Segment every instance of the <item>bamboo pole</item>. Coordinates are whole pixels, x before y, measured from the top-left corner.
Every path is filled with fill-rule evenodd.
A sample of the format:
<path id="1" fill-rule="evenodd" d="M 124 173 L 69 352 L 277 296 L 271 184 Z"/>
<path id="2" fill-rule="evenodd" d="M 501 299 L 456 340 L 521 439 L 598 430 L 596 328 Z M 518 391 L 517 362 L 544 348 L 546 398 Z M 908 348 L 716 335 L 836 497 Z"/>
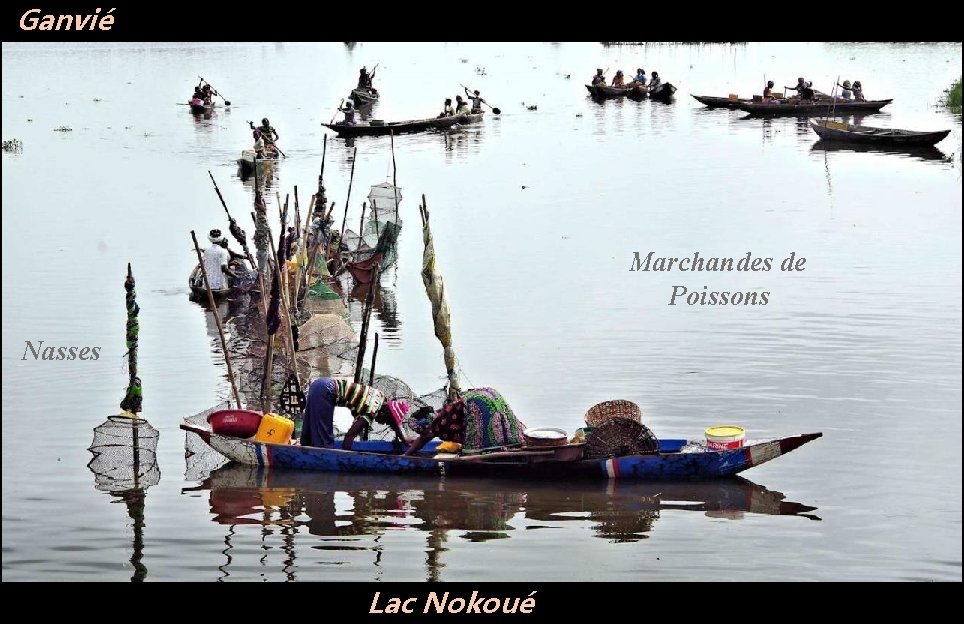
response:
<path id="1" fill-rule="evenodd" d="M 346 199 L 345 210 L 342 225 L 340 231 L 339 244 L 344 235 L 345 227 L 346 225 L 348 208 L 350 204 L 350 196 L 352 187 L 355 164 L 357 157 L 357 145 L 353 152 L 352 167 L 351 167 L 349 184 Z"/>
<path id="2" fill-rule="evenodd" d="M 272 401 L 271 396 L 271 380 L 273 369 L 273 361 L 274 337 L 268 329 L 268 317 L 267 310 L 264 317 L 265 325 L 266 348 L 264 371 L 260 396 L 263 413 L 270 413 Z M 270 234 L 270 228 L 268 228 L 268 242 L 269 246 L 273 245 Z M 270 257 L 265 261 L 269 270 L 272 264 Z M 265 291 L 265 296 L 270 298 L 271 295 L 269 291 Z M 256 218 L 255 213 L 251 213 L 252 219 Z"/>
<path id="3" fill-rule="evenodd" d="M 378 287 L 380 276 L 380 267 L 376 267 L 369 288 L 364 304 L 362 318 L 362 323 L 360 333 L 358 352 L 354 375 L 354 382 L 359 383 L 361 378 L 362 366 L 367 343 L 367 334 L 370 320 L 371 310 L 373 306 L 375 289 Z"/>
<path id="4" fill-rule="evenodd" d="M 359 240 L 355 250 L 356 252 L 360 251 L 363 241 L 364 221 L 366 210 L 367 203 L 363 201 L 360 221 Z"/>
<path id="5" fill-rule="evenodd" d="M 222 324 L 210 285 L 197 239 L 194 231 L 192 229 L 191 234 L 208 297 L 208 301 L 212 309 L 218 330 L 222 348 L 223 355 L 226 363 L 229 379 L 233 394 L 238 408 L 241 409 L 242 405 L 235 381 L 231 360 L 226 341 Z"/>
<path id="6" fill-rule="evenodd" d="M 289 309 L 284 293 L 284 282 L 282 275 L 281 263 L 277 254 L 277 247 L 272 244 L 272 250 L 275 263 L 275 277 L 279 282 L 279 287 L 281 290 L 281 306 L 283 314 L 282 321 L 282 328 L 286 328 L 286 338 L 284 343 L 289 351 L 292 369 L 296 378 L 299 388 L 301 387 L 300 378 L 298 369 Z M 270 235 L 270 226 L 269 228 L 269 237 Z"/>
<path id="7" fill-rule="evenodd" d="M 395 213 L 395 222 L 398 223 L 398 203 L 397 170 L 394 149 L 394 132 L 393 129 L 390 133 L 390 141 L 392 158 L 393 176 L 394 209 Z"/>
<path id="8" fill-rule="evenodd" d="M 372 359 L 372 363 L 370 368 L 369 385 L 372 386 L 374 385 L 375 371 L 375 367 L 376 361 L 379 342 L 379 335 L 376 331 L 375 336 Z"/>

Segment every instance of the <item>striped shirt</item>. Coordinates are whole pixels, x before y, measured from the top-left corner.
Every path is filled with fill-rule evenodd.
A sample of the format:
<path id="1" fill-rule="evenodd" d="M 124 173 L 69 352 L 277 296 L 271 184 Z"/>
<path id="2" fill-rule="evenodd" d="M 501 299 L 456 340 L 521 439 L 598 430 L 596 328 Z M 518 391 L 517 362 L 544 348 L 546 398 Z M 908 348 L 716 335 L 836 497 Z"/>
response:
<path id="1" fill-rule="evenodd" d="M 385 402 L 385 395 L 379 390 L 370 386 L 345 380 L 335 380 L 335 395 L 334 402 L 336 406 L 349 408 L 353 415 L 363 417 L 371 425 L 375 415 Z"/>

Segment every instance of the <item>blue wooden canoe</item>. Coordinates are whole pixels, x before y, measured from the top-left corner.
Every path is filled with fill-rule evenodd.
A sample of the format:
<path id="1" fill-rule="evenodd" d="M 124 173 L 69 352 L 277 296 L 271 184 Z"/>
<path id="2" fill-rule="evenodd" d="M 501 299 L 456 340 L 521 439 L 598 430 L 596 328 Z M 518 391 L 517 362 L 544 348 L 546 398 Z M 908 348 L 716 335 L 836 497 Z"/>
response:
<path id="1" fill-rule="evenodd" d="M 486 454 L 439 458 L 433 456 L 437 440 L 430 443 L 416 456 L 404 456 L 388 441 L 356 441 L 351 450 L 265 443 L 215 434 L 208 429 L 184 422 L 180 425 L 182 429 L 198 434 L 207 444 L 230 460 L 242 464 L 270 468 L 332 472 L 351 472 L 522 477 L 632 479 L 642 480 L 729 477 L 783 455 L 819 437 L 823 433 L 812 433 L 772 440 L 752 442 L 739 449 L 719 451 L 681 452 L 684 446 L 693 447 L 685 440 L 660 440 L 660 454 L 626 456 L 607 459 L 581 459 L 581 449 L 577 445 L 535 450 L 515 450 Z"/>

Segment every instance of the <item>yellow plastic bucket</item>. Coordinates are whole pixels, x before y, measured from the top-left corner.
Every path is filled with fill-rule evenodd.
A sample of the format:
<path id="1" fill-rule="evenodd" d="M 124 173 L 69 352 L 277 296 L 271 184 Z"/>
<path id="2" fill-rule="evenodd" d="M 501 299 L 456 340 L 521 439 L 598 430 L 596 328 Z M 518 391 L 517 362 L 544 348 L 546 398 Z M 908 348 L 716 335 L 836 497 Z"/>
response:
<path id="1" fill-rule="evenodd" d="M 294 430 L 294 425 L 293 421 L 277 414 L 270 413 L 263 416 L 258 430 L 255 436 L 255 441 L 280 444 L 289 444 Z"/>
<path id="2" fill-rule="evenodd" d="M 745 430 L 741 427 L 733 425 L 712 426 L 705 430 L 706 445 L 709 449 L 718 450 L 728 450 L 742 447 L 745 437 Z"/>

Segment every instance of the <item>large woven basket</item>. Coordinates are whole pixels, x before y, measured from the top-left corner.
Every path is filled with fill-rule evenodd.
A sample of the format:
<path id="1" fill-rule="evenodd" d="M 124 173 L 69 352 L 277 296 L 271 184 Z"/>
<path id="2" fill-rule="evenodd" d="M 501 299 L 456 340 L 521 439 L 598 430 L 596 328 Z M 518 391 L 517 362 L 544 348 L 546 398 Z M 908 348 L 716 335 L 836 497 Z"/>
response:
<path id="1" fill-rule="evenodd" d="M 616 418 L 626 418 L 641 424 L 641 417 L 642 413 L 640 407 L 636 404 L 627 400 L 610 400 L 595 405 L 586 412 L 585 419 L 586 424 L 592 427 L 597 427 Z"/>

